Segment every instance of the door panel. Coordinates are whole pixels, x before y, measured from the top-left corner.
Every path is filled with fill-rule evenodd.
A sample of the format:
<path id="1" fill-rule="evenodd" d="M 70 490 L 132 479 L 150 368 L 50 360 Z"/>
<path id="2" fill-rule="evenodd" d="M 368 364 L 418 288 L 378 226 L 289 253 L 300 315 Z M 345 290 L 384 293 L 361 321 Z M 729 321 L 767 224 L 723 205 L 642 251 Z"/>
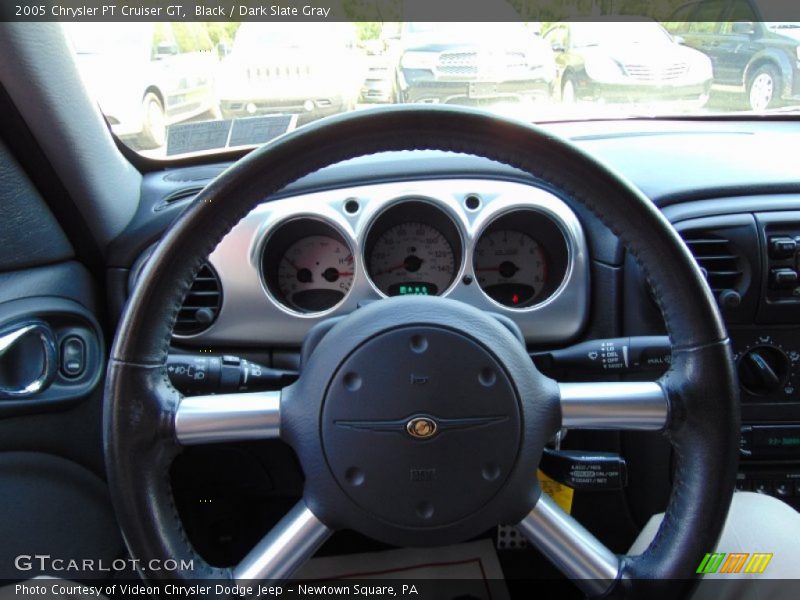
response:
<path id="1" fill-rule="evenodd" d="M 71 559 L 94 558 L 109 562 L 124 555 L 124 548 L 106 489 L 101 430 L 102 410 L 102 382 L 107 351 L 107 334 L 103 326 L 104 303 L 94 276 L 75 256 L 74 247 L 86 247 L 86 240 L 71 241 L 55 215 L 72 211 L 50 210 L 64 198 L 44 196 L 18 155 L 13 154 L 9 145 L 0 140 L 0 499 L 0 579 L 25 579 L 45 573 L 73 579 L 82 577 L 80 573 L 53 573 L 15 564 L 19 554 L 48 554 L 55 558 Z M 24 385 L 47 372 L 42 390 Z M 103 578 L 111 573 L 91 573 L 82 575 Z"/>

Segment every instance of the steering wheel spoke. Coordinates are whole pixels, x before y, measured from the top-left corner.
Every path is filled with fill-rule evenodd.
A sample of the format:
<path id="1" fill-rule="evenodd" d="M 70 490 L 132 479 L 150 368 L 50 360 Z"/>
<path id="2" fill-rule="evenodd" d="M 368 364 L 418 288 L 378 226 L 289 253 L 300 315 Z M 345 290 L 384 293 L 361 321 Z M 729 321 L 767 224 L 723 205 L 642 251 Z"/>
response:
<path id="1" fill-rule="evenodd" d="M 179 443 L 187 445 L 269 439 L 279 438 L 280 432 L 280 404 L 281 394 L 278 390 L 248 393 L 209 395 L 184 397 L 178 405 L 174 420 L 175 436 Z"/>
<path id="2" fill-rule="evenodd" d="M 587 383 L 559 383 L 560 401 L 562 417 L 562 427 L 576 429 L 654 430 L 662 430 L 667 426 L 670 412 L 668 396 L 664 388 L 657 382 L 589 382 Z"/>
<path id="3" fill-rule="evenodd" d="M 619 575 L 620 567 L 620 559 L 592 534 L 573 518 L 559 508 L 557 504 L 547 494 L 542 493 L 537 503 L 524 519 L 517 526 L 523 535 L 541 552 L 551 560 L 556 567 L 590 597 L 599 596 L 606 592 Z"/>
<path id="4" fill-rule="evenodd" d="M 276 581 L 288 579 L 300 567 L 305 563 L 328 538 L 333 533 L 308 507 L 302 498 L 245 557 L 233 571 L 233 579 L 240 584 L 256 580 L 269 580 Z"/>

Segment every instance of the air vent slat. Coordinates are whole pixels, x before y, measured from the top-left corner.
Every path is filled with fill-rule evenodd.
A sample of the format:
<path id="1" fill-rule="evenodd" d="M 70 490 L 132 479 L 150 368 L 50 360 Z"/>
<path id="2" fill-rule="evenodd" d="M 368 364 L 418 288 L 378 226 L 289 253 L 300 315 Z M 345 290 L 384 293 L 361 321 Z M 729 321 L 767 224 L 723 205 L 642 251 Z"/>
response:
<path id="1" fill-rule="evenodd" d="M 178 335 L 195 335 L 209 328 L 218 316 L 222 301 L 222 292 L 220 280 L 209 264 L 205 264 L 198 273 L 192 285 L 187 293 L 179 310 L 173 332 Z"/>
<path id="2" fill-rule="evenodd" d="M 731 241 L 717 232 L 703 231 L 687 231 L 682 233 L 686 243 L 704 274 L 710 287 L 714 293 L 718 294 L 725 290 L 733 290 L 740 291 L 744 273 L 742 258 Z"/>
<path id="3" fill-rule="evenodd" d="M 701 258 L 706 261 L 718 260 L 722 261 L 723 260 L 731 260 L 735 261 L 739 258 L 734 255 L 705 255 Z"/>

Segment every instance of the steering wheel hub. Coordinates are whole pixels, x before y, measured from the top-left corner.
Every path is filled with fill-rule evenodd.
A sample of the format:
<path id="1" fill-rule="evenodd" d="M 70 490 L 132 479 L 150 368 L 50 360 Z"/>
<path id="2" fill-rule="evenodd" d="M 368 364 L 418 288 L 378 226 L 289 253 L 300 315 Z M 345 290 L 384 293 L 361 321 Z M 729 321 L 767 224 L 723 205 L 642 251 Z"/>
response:
<path id="1" fill-rule="evenodd" d="M 521 340 L 508 326 L 493 316 L 461 302 L 437 297 L 393 297 L 369 305 L 329 325 L 321 335 L 310 335 L 304 352 L 303 378 L 283 391 L 281 412 L 293 426 L 280 434 L 295 448 L 306 475 L 306 501 L 326 523 L 353 529 L 392 544 L 431 545 L 447 543 L 480 534 L 498 523 L 519 520 L 539 498 L 535 474 L 542 447 L 556 431 L 559 419 L 556 390 L 550 387 L 549 380 L 530 368 L 530 359 Z"/>
<path id="2" fill-rule="evenodd" d="M 341 362 L 324 399 L 320 429 L 324 453 L 331 472 L 344 493 L 359 507 L 392 524 L 413 527 L 435 527 L 455 522 L 476 512 L 501 490 L 517 457 L 521 432 L 519 398 L 506 371 L 489 350 L 462 333 L 435 326 L 408 326 L 384 332 L 366 341 Z"/>

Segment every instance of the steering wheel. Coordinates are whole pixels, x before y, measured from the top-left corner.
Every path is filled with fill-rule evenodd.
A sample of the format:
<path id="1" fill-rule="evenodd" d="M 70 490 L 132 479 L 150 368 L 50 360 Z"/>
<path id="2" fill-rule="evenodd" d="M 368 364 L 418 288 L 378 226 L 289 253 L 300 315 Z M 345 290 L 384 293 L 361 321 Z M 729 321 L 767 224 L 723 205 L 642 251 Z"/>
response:
<path id="1" fill-rule="evenodd" d="M 695 262 L 674 230 L 653 204 L 615 173 L 569 143 L 536 127 L 465 109 L 416 106 L 351 113 L 306 126 L 248 154 L 208 185 L 165 235 L 151 257 L 129 301 L 115 339 L 105 391 L 104 426 L 106 462 L 113 503 L 131 555 L 144 563 L 152 559 L 193 560 L 193 571 L 143 573 L 144 578 L 225 579 L 236 582 L 288 579 L 336 529 L 352 529 L 389 544 L 418 546 L 448 544 L 470 539 L 501 523 L 517 524 L 528 540 L 589 596 L 653 593 L 674 597 L 688 593 L 701 557 L 715 547 L 733 492 L 738 453 L 739 411 L 730 345 L 714 300 Z M 223 236 L 250 210 L 293 181 L 336 162 L 378 152 L 429 149 L 473 154 L 514 166 L 585 207 L 617 235 L 648 278 L 672 342 L 672 367 L 658 381 L 647 382 L 558 383 L 537 371 L 520 339 L 507 324 L 466 304 L 437 297 L 397 297 L 374 302 L 306 338 L 299 381 L 279 392 L 183 397 L 170 385 L 165 366 L 171 330 L 183 298 L 200 266 Z M 675 459 L 674 483 L 663 523 L 648 549 L 639 556 L 617 556 L 541 491 L 535 474 L 543 447 L 561 427 L 658 431 L 672 443 Z M 185 445 L 276 438 L 284 439 L 296 452 L 306 477 L 303 497 L 233 570 L 208 566 L 190 544 L 174 503 L 169 481 L 169 465 Z"/>

